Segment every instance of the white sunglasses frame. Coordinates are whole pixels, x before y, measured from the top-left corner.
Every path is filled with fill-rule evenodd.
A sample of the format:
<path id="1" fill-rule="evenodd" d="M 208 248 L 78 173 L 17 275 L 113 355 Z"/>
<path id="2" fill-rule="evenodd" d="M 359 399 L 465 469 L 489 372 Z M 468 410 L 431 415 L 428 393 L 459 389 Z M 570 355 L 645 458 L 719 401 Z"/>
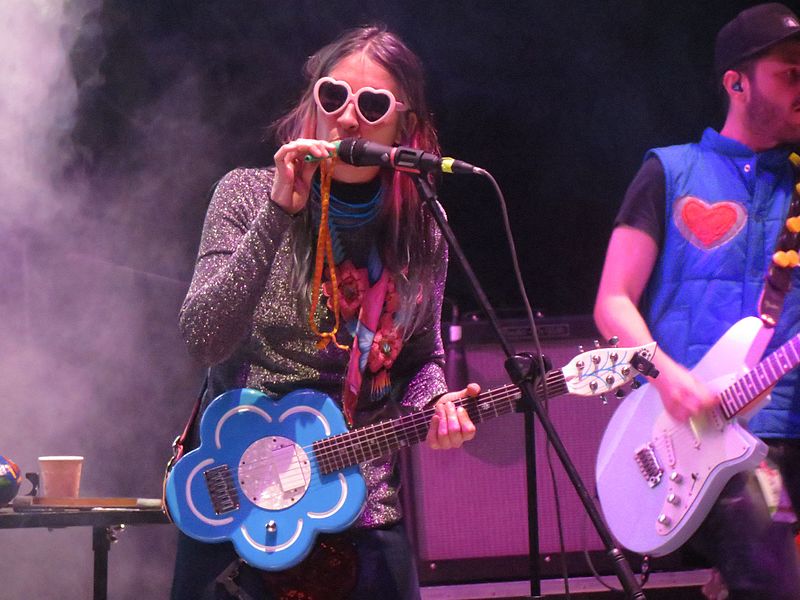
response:
<path id="1" fill-rule="evenodd" d="M 324 76 L 317 80 L 314 87 L 313 96 L 318 109 L 328 116 L 335 117 L 342 113 L 350 102 L 353 102 L 358 117 L 364 122 L 370 125 L 378 125 L 388 118 L 394 111 L 403 112 L 408 110 L 404 103 L 398 100 L 390 90 L 368 86 L 362 87 L 354 93 L 348 83 L 329 76 Z M 375 94 L 385 94 L 389 99 L 389 106 L 384 114 L 377 120 L 371 121 L 364 116 L 359 106 L 358 102 L 359 96 L 364 92 L 369 92 Z M 348 94 L 347 98 L 343 104 L 337 109 L 329 112 L 322 106 L 320 99 L 319 92 L 321 86 L 326 83 L 343 86 L 347 90 Z"/>

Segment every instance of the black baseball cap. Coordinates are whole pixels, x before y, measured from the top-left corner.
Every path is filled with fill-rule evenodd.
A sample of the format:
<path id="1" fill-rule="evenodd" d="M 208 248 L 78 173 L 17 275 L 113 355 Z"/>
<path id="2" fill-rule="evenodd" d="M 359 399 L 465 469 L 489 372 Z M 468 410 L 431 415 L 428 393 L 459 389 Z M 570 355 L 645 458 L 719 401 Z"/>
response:
<path id="1" fill-rule="evenodd" d="M 741 12 L 721 29 L 716 38 L 714 67 L 717 77 L 721 77 L 727 70 L 746 60 L 791 37 L 800 34 L 800 21 L 795 13 L 781 3 L 767 3 L 752 7 Z"/>

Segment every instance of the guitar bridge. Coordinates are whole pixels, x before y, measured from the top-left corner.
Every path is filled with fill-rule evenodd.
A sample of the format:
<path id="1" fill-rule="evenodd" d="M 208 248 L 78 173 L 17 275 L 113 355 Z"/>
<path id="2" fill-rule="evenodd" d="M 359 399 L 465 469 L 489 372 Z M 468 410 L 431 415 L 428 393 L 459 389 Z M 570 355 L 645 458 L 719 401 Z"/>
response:
<path id="1" fill-rule="evenodd" d="M 650 488 L 656 487 L 661 481 L 663 474 L 663 469 L 660 465 L 652 443 L 648 443 L 638 448 L 635 452 L 634 457 L 644 478 L 647 482 Z"/>
<path id="2" fill-rule="evenodd" d="M 231 472 L 228 465 L 222 465 L 208 470 L 204 472 L 204 476 L 214 510 L 217 515 L 228 513 L 239 508 L 239 502 L 238 493 L 235 486 Z"/>

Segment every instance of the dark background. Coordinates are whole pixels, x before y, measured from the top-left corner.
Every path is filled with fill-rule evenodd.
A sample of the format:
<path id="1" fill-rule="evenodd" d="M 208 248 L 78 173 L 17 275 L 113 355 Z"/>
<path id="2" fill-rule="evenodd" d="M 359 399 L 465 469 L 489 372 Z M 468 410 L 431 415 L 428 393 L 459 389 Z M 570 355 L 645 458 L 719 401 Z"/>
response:
<path id="1" fill-rule="evenodd" d="M 117 0 L 105 3 L 102 13 L 89 17 L 102 31 L 102 36 L 81 38 L 71 56 L 76 73 L 97 67 L 104 83 L 82 88 L 73 139 L 84 152 L 80 168 L 92 178 L 150 167 L 131 156 L 131 146 L 142 141 L 141 123 L 130 114 L 150 114 L 163 102 L 178 101 L 188 82 L 193 88 L 192 108 L 206 132 L 203 164 L 171 176 L 186 177 L 177 197 L 160 200 L 160 211 L 180 214 L 180 223 L 163 222 L 153 230 L 153 243 L 161 243 L 164 227 L 178 228 L 186 260 L 157 266 L 170 276 L 188 280 L 207 198 L 205 192 L 220 175 L 236 165 L 268 165 L 276 146 L 266 135 L 266 126 L 293 104 L 304 84 L 300 72 L 303 60 L 348 25 L 380 21 L 399 33 L 422 58 L 427 68 L 428 88 L 444 153 L 478 164 L 493 173 L 506 195 L 525 280 L 534 304 L 549 315 L 590 312 L 608 233 L 621 197 L 646 148 L 696 139 L 705 125 L 722 123 L 710 70 L 713 32 L 746 2 L 463 2 L 456 5 L 434 2 L 270 2 L 169 2 Z M 519 307 L 496 202 L 486 181 L 469 177 L 442 180 L 439 192 L 453 225 L 493 303 L 502 308 Z M 181 154 L 200 150 L 179 145 L 186 133 L 162 128 L 157 143 Z M 448 291 L 453 300 L 469 309 L 475 305 L 458 272 L 453 273 Z M 104 208 L 128 201 L 123 195 L 96 197 Z M 99 42 L 107 51 L 98 66 L 94 49 Z M 162 163 L 163 177 L 175 164 Z M 125 212 L 140 211 L 139 206 L 125 206 Z"/>
<path id="2" fill-rule="evenodd" d="M 267 126 L 293 104 L 304 85 L 301 70 L 304 59 L 347 27 L 380 20 L 402 36 L 426 64 L 429 93 L 444 153 L 483 167 L 494 175 L 505 194 L 525 283 L 534 306 L 550 318 L 590 313 L 612 221 L 627 185 L 647 148 L 698 139 L 705 125 L 720 126 L 723 117 L 711 73 L 713 37 L 722 24 L 751 2 L 556 1 L 502 2 L 187 0 L 69 0 L 48 2 L 0 1 L 0 232 L 0 454 L 17 461 L 25 472 L 37 470 L 36 456 L 47 454 L 84 454 L 83 495 L 157 497 L 170 443 L 190 411 L 202 375 L 187 355 L 176 325 L 178 308 L 187 288 L 213 182 L 236 165 L 268 165 L 276 148 L 266 134 Z M 90 595 L 91 553 L 89 530 L 0 532 L 0 598 L 84 598 Z M 487 181 L 472 176 L 443 178 L 438 191 L 452 225 L 492 303 L 505 314 L 517 314 L 520 306 L 496 199 Z M 170 526 L 134 526 L 111 551 L 111 598 L 165 598 L 169 584 L 175 532 Z M 476 307 L 457 266 L 452 267 L 447 296 L 466 313 Z"/>

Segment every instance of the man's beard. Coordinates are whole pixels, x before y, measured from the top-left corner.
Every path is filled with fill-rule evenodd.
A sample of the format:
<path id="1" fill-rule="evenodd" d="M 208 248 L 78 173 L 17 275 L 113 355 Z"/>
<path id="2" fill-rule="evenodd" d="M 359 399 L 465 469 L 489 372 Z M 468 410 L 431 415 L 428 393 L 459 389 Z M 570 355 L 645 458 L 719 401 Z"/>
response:
<path id="1" fill-rule="evenodd" d="M 794 145 L 800 144 L 800 122 L 796 123 L 791 122 L 789 118 L 800 104 L 800 98 L 797 98 L 790 109 L 784 108 L 773 102 L 761 93 L 754 80 L 751 86 L 751 97 L 745 111 L 749 129 L 759 135 L 775 141 L 775 146 Z"/>

